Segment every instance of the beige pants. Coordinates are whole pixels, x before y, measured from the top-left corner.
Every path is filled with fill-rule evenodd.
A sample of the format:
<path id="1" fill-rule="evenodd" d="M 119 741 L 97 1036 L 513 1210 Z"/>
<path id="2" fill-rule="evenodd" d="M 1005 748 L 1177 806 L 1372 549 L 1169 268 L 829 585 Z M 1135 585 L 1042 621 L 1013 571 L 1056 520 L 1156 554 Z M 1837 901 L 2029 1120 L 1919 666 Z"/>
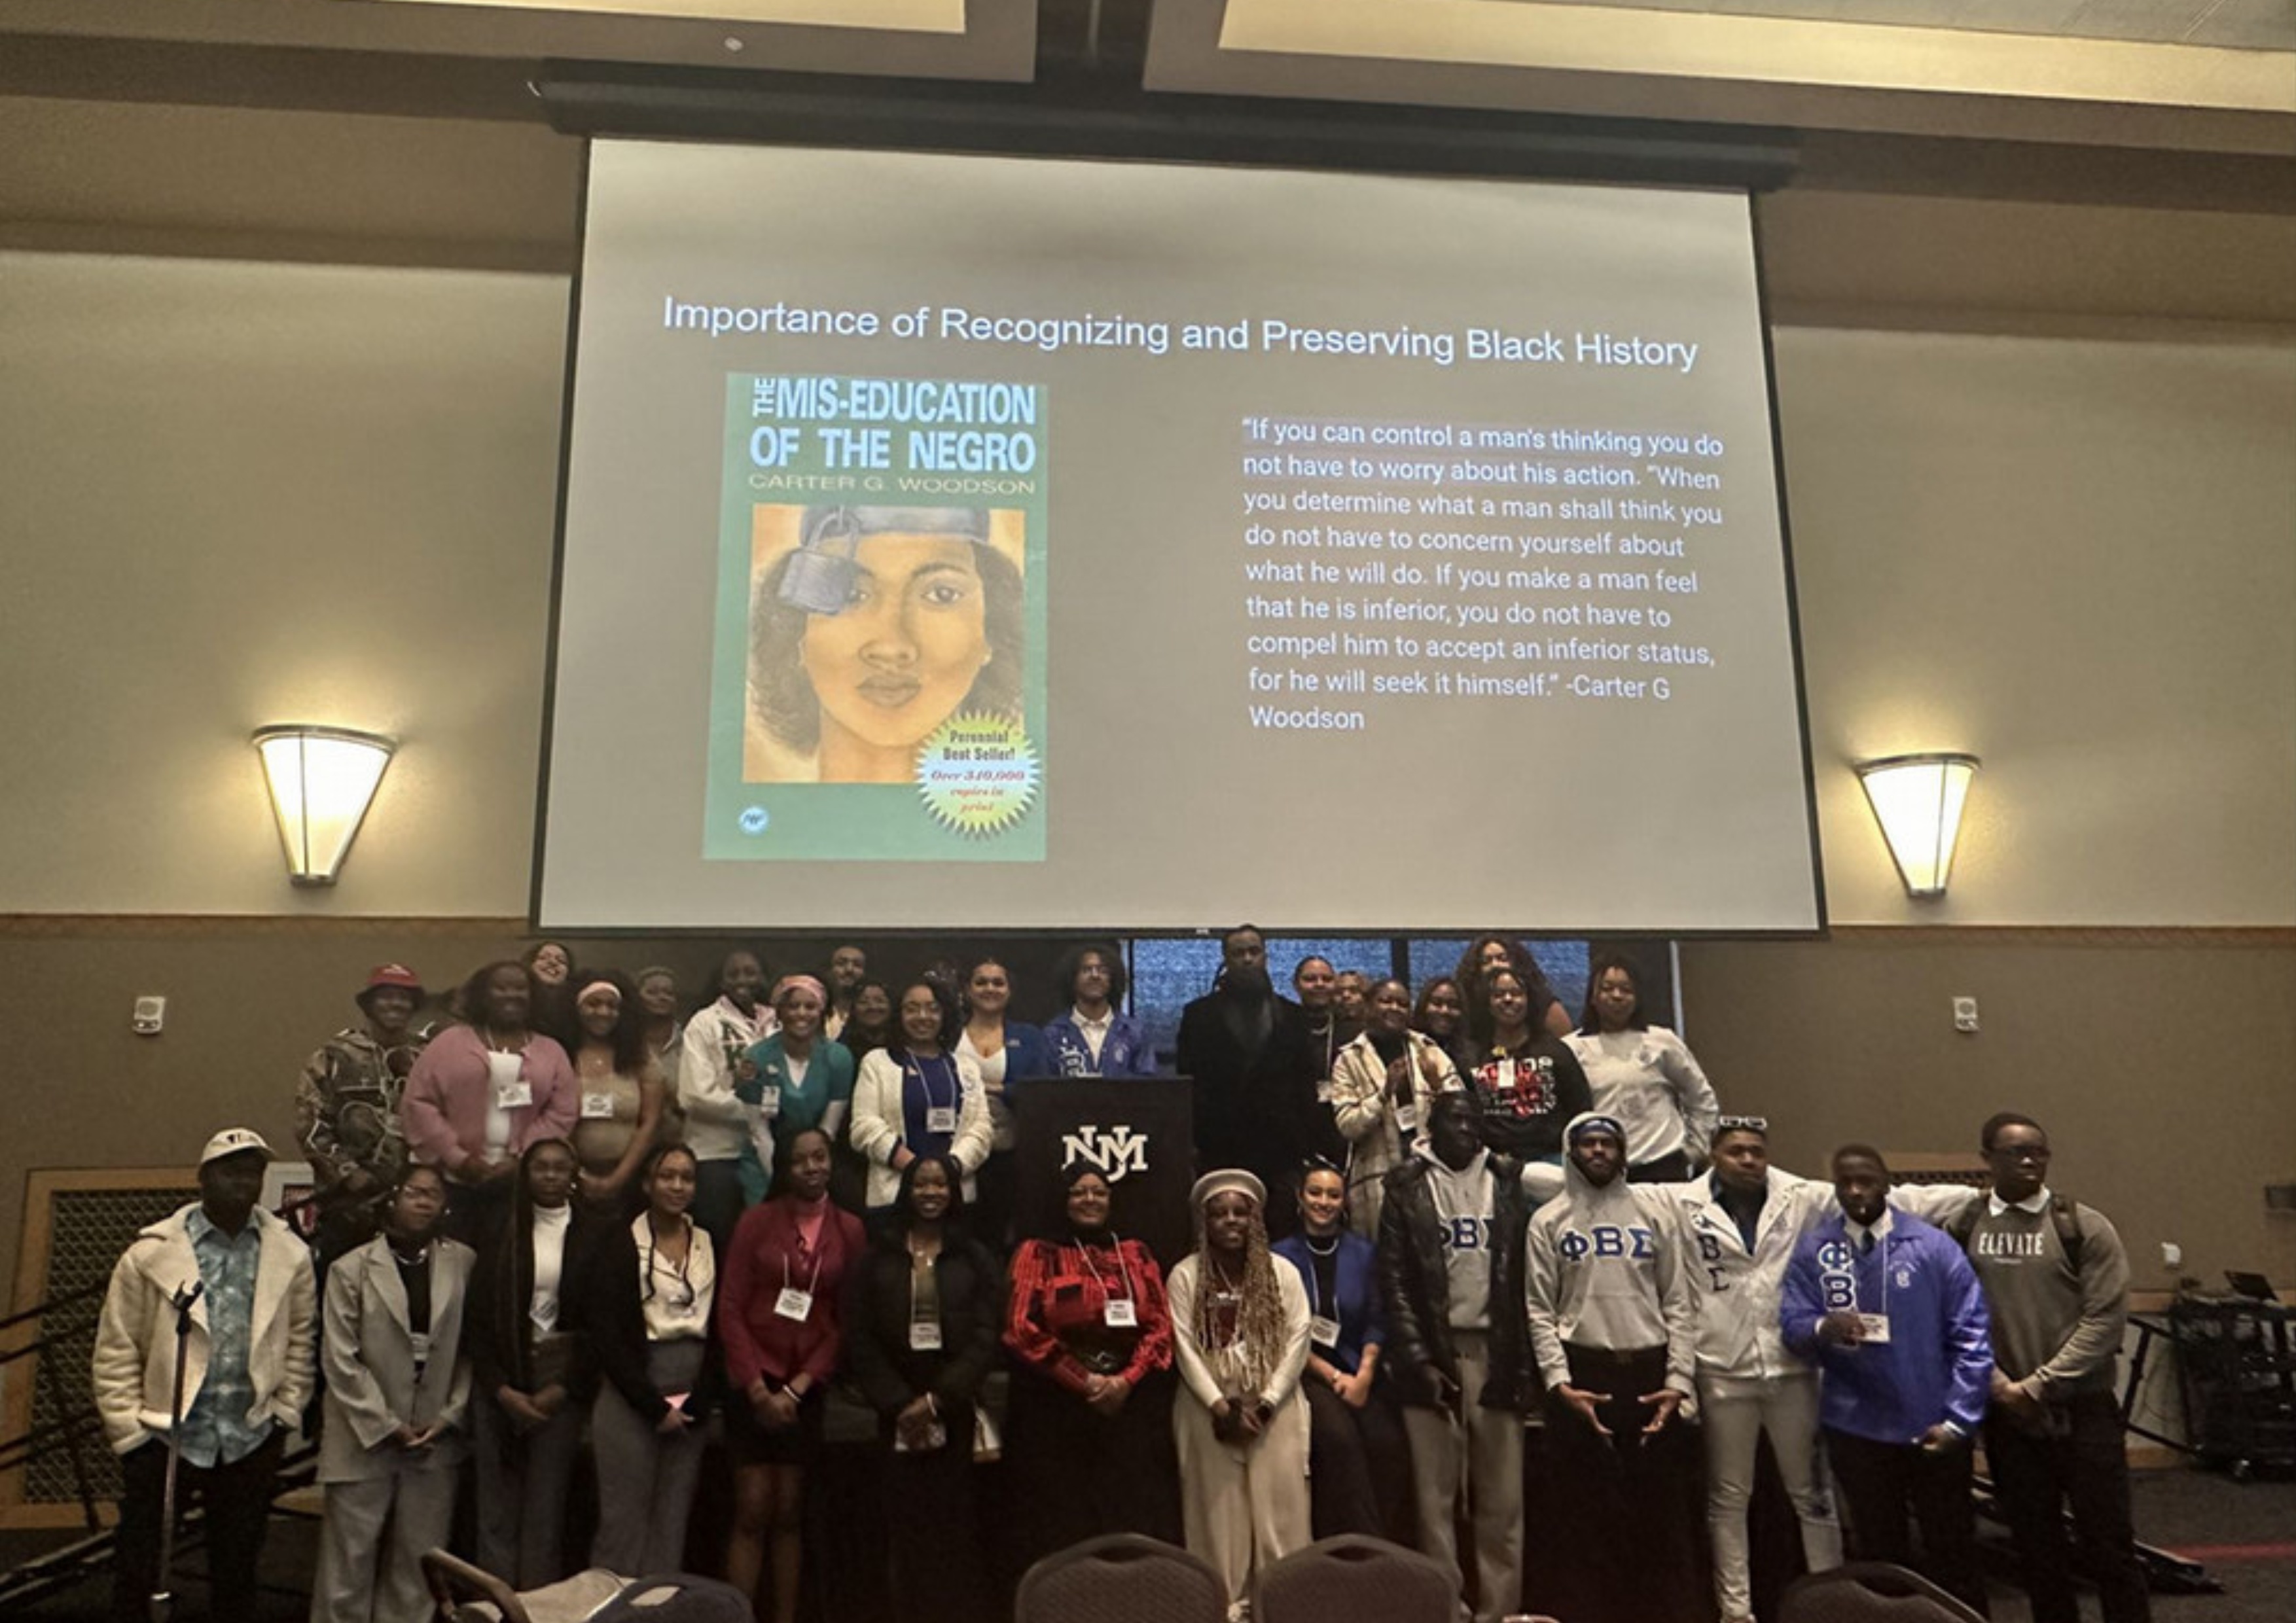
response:
<path id="1" fill-rule="evenodd" d="M 1456 1518 L 1465 1511 L 1472 1531 L 1476 1582 L 1475 1623 L 1494 1623 L 1518 1610 L 1522 1588 L 1523 1420 L 1513 1410 L 1478 1406 L 1488 1370 L 1487 1334 L 1479 1331 L 1454 1330 L 1464 1419 L 1442 1409 L 1411 1405 L 1402 1412 L 1414 1475 L 1421 1551 L 1447 1569 L 1456 1589 L 1464 1594 L 1463 1566 L 1456 1536 Z"/>
<path id="2" fill-rule="evenodd" d="M 372 1478 L 326 1484 L 317 1572 L 313 1588 L 309 1623 L 427 1623 L 435 1609 L 419 1563 L 424 1552 L 447 1543 L 453 1521 L 459 1454 L 443 1447 L 415 1455 L 392 1452 L 388 1468 Z M 330 1421 L 348 1423 L 339 1410 Z"/>
<path id="3" fill-rule="evenodd" d="M 1219 1573 L 1232 1601 L 1246 1598 L 1254 1572 L 1312 1542 L 1308 1447 L 1309 1428 L 1303 1398 L 1295 1392 L 1258 1440 L 1246 1448 L 1221 1442 L 1215 1435 L 1210 1411 L 1185 1389 L 1174 1403 L 1174 1425 L 1182 1483 L 1185 1547 Z"/>

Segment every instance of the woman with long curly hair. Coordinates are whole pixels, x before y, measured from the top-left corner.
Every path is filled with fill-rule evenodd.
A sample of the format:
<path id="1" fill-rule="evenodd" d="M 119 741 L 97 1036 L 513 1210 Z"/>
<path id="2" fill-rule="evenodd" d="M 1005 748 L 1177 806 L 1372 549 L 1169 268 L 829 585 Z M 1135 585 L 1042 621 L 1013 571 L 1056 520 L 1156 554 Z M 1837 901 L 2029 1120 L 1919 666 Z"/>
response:
<path id="1" fill-rule="evenodd" d="M 1168 1283 L 1176 1354 L 1184 1389 L 1174 1407 L 1174 1428 L 1181 1471 L 1185 1547 L 1218 1571 L 1232 1598 L 1244 1596 L 1256 1570 L 1309 1544 L 1312 1535 L 1308 1482 L 1309 1414 L 1300 1384 L 1309 1345 L 1310 1308 L 1298 1272 L 1275 1264 L 1263 1220 L 1267 1191 L 1259 1176 L 1231 1168 L 1205 1175 L 1192 1190 L 1197 1250 L 1177 1265 Z"/>
<path id="2" fill-rule="evenodd" d="M 1529 990 L 1531 998 L 1531 1024 L 1558 1037 L 1567 1037 L 1575 1026 L 1535 958 L 1520 941 L 1495 932 L 1475 937 L 1463 954 L 1452 976 L 1463 992 L 1470 1025 L 1483 1018 L 1486 975 L 1499 968 L 1512 968 Z"/>

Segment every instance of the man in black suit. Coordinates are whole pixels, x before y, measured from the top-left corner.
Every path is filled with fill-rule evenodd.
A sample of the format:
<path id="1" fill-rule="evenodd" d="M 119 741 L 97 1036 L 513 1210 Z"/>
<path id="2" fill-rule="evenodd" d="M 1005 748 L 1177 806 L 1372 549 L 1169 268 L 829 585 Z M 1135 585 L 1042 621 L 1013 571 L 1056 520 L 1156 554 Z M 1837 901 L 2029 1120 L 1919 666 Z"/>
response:
<path id="1" fill-rule="evenodd" d="M 1298 1058 L 1305 1050 L 1305 1018 L 1300 1005 L 1276 993 L 1267 972 L 1265 936 L 1248 923 L 1231 930 L 1222 938 L 1222 968 L 1211 991 L 1185 1007 L 1176 1044 L 1178 1071 L 1192 1080 L 1198 1165 L 1201 1168 L 1244 1168 L 1257 1174 L 1271 1193 L 1290 1189 L 1302 1151 L 1298 1094 L 1312 1098 L 1313 1083 L 1298 1075 Z M 1271 1233 L 1284 1233 L 1290 1213 L 1272 1206 L 1267 1215 Z"/>

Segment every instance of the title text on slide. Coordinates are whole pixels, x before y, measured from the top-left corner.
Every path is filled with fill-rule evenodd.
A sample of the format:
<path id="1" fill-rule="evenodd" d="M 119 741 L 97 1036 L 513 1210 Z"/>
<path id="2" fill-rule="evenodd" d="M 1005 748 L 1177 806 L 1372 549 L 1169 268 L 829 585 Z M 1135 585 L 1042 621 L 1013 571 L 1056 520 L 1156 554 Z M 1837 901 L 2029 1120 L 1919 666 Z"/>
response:
<path id="1" fill-rule="evenodd" d="M 896 312 L 775 303 L 734 305 L 685 300 L 665 293 L 661 327 L 709 338 L 782 336 L 1009 345 L 1033 348 L 1048 354 L 1076 348 L 1125 348 L 1163 357 L 1177 348 L 1182 352 L 1232 352 L 1418 360 L 1449 368 L 1460 362 L 1517 365 L 1562 365 L 1666 371 L 1688 375 L 1698 363 L 1701 343 L 1679 337 L 1574 327 L 1567 336 L 1543 321 L 1534 331 L 1496 325 L 1432 330 L 1405 323 L 1390 326 L 1343 325 L 1275 316 L 1178 323 L 1124 316 L 996 313 L 928 304 Z"/>
<path id="2" fill-rule="evenodd" d="M 832 479 L 855 472 L 881 473 L 895 469 L 894 426 L 905 429 L 900 468 L 909 473 L 1029 474 L 1037 466 L 1038 385 L 1000 382 L 768 375 L 752 379 L 749 458 L 755 469 L 789 469 L 803 454 L 804 423 L 811 422 L 818 457 Z"/>

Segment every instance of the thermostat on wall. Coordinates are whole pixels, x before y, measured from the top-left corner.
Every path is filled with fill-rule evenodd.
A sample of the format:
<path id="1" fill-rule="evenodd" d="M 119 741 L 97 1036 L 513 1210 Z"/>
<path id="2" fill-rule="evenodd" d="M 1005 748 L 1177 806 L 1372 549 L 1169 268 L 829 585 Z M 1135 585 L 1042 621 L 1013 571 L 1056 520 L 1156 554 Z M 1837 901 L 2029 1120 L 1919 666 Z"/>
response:
<path id="1" fill-rule="evenodd" d="M 131 1021 L 132 1030 L 138 1035 L 159 1035 L 163 1030 L 167 1001 L 165 996 L 145 996 L 135 998 Z"/>

